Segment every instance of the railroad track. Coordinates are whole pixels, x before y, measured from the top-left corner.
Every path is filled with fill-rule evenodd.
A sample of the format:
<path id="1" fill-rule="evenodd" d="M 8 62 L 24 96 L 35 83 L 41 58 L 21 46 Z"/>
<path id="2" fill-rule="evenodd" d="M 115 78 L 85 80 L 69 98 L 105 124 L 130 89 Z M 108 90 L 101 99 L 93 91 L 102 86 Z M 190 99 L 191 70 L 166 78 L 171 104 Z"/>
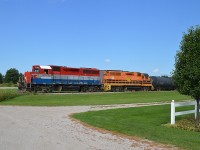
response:
<path id="1" fill-rule="evenodd" d="M 83 92 L 85 93 L 77 92 L 60 92 L 62 93 L 57 92 L 47 93 L 42 93 L 38 92 L 38 94 L 42 94 L 53 95 L 57 95 L 55 94 L 59 95 L 70 94 L 106 94 L 104 93 L 109 94 L 121 93 L 125 93 L 123 92 Z"/>

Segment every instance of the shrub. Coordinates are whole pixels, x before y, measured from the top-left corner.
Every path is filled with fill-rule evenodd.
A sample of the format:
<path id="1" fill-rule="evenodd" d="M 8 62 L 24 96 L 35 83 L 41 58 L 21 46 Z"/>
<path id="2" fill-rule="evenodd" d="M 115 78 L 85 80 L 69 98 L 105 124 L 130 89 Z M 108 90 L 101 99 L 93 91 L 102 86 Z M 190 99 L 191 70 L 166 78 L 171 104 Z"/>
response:
<path id="1" fill-rule="evenodd" d="M 4 84 L 0 84 L 0 87 L 17 87 L 17 84 L 9 83 L 2 83 Z"/>
<path id="2" fill-rule="evenodd" d="M 13 90 L 0 90 L 0 102 L 3 101 L 16 97 L 20 95 L 20 94 L 16 92 L 18 91 Z"/>

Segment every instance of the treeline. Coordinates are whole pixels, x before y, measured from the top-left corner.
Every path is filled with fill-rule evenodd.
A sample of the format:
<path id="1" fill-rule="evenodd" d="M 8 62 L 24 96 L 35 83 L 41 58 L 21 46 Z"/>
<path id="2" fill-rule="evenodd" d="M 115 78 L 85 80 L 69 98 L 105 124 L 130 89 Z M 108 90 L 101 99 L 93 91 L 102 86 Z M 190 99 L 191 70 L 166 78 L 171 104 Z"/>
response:
<path id="1" fill-rule="evenodd" d="M 11 69 L 7 70 L 6 74 L 4 76 L 1 72 L 0 75 L 0 83 L 1 85 L 12 86 L 16 84 L 17 84 L 19 77 L 20 76 L 22 76 L 22 73 L 18 73 L 20 72 L 18 70 L 14 68 L 9 68 Z"/>

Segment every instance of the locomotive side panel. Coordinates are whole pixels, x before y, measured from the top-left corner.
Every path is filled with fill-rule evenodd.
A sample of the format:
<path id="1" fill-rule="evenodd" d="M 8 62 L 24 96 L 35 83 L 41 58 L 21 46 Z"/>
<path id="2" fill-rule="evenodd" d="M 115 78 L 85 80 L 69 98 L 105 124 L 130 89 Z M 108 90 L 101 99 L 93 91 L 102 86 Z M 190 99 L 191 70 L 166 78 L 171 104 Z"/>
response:
<path id="1" fill-rule="evenodd" d="M 135 72 L 119 71 L 108 70 L 104 71 L 104 80 L 103 78 L 104 90 L 107 91 L 119 91 L 136 90 L 150 90 L 152 86 L 151 80 L 147 74 L 139 73 L 140 72 Z"/>
<path id="2" fill-rule="evenodd" d="M 32 72 L 26 72 L 24 76 L 25 78 L 24 83 L 20 83 L 20 87 L 24 87 L 26 89 L 30 91 L 50 91 L 54 90 L 59 91 L 72 88 L 72 89 L 76 89 L 80 91 L 96 91 L 100 89 L 101 85 L 100 74 L 100 70 L 92 68 L 74 68 L 58 66 L 42 66 L 36 65 L 32 67 Z"/>

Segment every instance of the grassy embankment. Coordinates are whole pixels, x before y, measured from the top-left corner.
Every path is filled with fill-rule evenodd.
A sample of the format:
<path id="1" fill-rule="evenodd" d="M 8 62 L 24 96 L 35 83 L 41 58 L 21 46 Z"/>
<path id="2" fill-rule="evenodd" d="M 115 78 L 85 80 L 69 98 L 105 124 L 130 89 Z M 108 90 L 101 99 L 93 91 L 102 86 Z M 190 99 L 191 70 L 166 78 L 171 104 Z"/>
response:
<path id="1" fill-rule="evenodd" d="M 163 105 L 161 106 L 150 106 L 134 108 L 118 109 L 100 111 L 88 112 L 73 115 L 75 118 L 94 126 L 108 130 L 117 132 L 131 136 L 135 136 L 147 139 L 166 144 L 171 144 L 176 146 L 182 148 L 190 150 L 199 150 L 200 144 L 199 140 L 200 138 L 200 133 L 198 132 L 189 131 L 173 128 L 166 127 L 165 124 L 170 123 L 170 105 Z M 181 116 L 176 118 L 177 121 L 186 116 Z"/>
<path id="2" fill-rule="evenodd" d="M 121 104 L 139 103 L 156 102 L 164 102 L 168 101 L 169 102 L 173 99 L 176 101 L 186 100 L 191 99 L 190 97 L 181 95 L 178 92 L 172 91 L 168 92 L 140 92 L 120 93 L 109 93 L 77 94 L 58 94 L 60 95 L 54 94 L 44 94 L 32 95 L 34 94 L 20 96 L 12 99 L 1 102 L 0 105 L 16 105 L 35 106 L 65 106 L 86 105 L 100 105 Z"/>
<path id="3" fill-rule="evenodd" d="M 9 83 L 2 83 L 4 84 L 0 84 L 0 87 L 17 87 L 17 84 Z"/>
<path id="4" fill-rule="evenodd" d="M 1 89 L 0 92 L 0 104 L 4 102 L 4 101 L 11 100 L 11 99 L 19 96 L 20 94 L 16 91 L 18 90 L 13 90 L 9 89 L 11 90 L 7 89 Z"/>

